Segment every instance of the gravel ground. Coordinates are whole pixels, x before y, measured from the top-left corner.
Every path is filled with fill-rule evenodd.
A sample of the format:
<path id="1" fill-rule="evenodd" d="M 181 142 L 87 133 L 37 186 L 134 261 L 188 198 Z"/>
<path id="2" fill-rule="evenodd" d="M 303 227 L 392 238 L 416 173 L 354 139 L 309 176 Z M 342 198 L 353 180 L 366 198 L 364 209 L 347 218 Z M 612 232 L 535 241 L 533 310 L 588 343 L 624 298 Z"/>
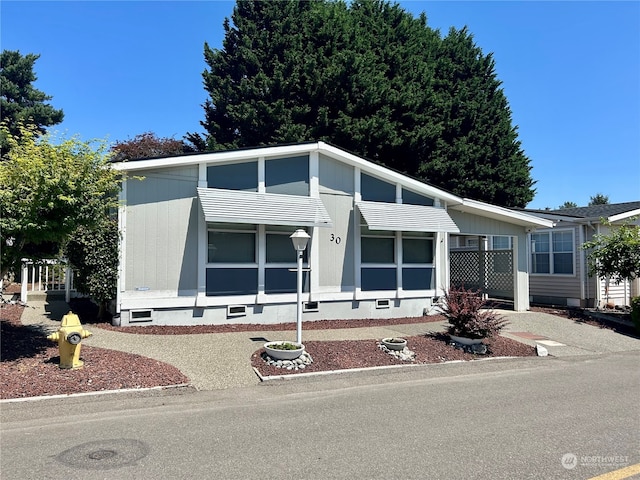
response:
<path id="1" fill-rule="evenodd" d="M 3 305 L 0 310 L 1 344 L 0 379 L 2 380 L 0 398 L 4 399 L 122 389 L 177 385 L 188 383 L 189 379 L 173 366 L 156 360 L 129 353 L 82 345 L 83 370 L 63 370 L 58 367 L 59 357 L 57 344 L 46 339 L 46 333 L 36 327 L 22 325 L 20 320 L 24 307 L 17 305 Z M 304 344 L 315 362 L 303 371 L 314 372 L 401 364 L 406 363 L 385 353 L 378 348 L 376 340 L 351 340 L 347 341 L 309 341 Z M 531 356 L 536 354 L 533 347 L 502 337 L 487 342 L 489 349 L 488 355 L 481 356 L 465 353 L 450 346 L 446 335 L 435 334 L 422 336 L 408 337 L 408 348 L 416 353 L 415 363 L 437 363 L 454 360 L 468 360 L 496 356 Z M 252 331 L 257 326 L 240 324 L 215 326 L 169 327 L 150 326 L 118 328 L 96 319 L 97 310 L 91 302 L 72 301 L 72 308 L 80 317 L 84 325 L 134 334 L 174 335 Z M 371 320 L 327 320 L 305 323 L 304 330 L 333 329 L 400 324 L 440 322 L 441 316 Z M 571 321 L 582 322 L 613 329 L 629 334 L 629 328 L 590 317 L 587 312 L 564 309 L 535 307 L 531 310 L 543 311 Z M 261 357 L 264 349 L 258 349 L 251 357 L 251 364 L 264 376 L 300 373 L 268 366 Z M 261 331 L 296 330 L 295 323 L 272 325 L 259 325 Z"/>
<path id="2" fill-rule="evenodd" d="M 21 325 L 20 318 L 24 307 L 16 305 L 4 305 L 0 310 L 1 348 L 0 376 L 2 383 L 0 398 L 4 399 L 109 390 L 176 385 L 188 383 L 189 379 L 171 365 L 134 354 L 84 345 L 81 352 L 84 368 L 77 370 L 63 370 L 58 367 L 59 355 L 57 344 L 46 339 L 43 331 L 35 327 Z M 352 341 L 311 341 L 304 343 L 315 362 L 304 371 L 312 372 L 400 364 L 404 363 L 378 349 L 376 340 Z M 249 331 L 257 327 L 249 325 L 198 326 L 188 327 L 134 327 L 120 328 L 96 320 L 96 309 L 90 302 L 74 301 L 72 307 L 85 325 L 135 334 L 157 334 L 170 335 Z M 417 353 L 415 363 L 438 363 L 450 360 L 471 360 L 480 356 L 465 353 L 450 346 L 445 335 L 408 337 L 408 348 Z M 347 328 L 382 325 L 425 323 L 425 317 L 354 321 L 330 320 L 305 323 L 305 330 Z M 533 348 L 515 341 L 500 337 L 489 343 L 489 356 L 521 356 L 536 355 Z M 263 348 L 252 354 L 251 363 L 264 375 L 295 373 L 266 365 L 260 356 Z M 273 325 L 260 325 L 260 330 L 295 330 L 295 323 Z M 441 317 L 433 316 L 427 320 L 440 321 Z"/>

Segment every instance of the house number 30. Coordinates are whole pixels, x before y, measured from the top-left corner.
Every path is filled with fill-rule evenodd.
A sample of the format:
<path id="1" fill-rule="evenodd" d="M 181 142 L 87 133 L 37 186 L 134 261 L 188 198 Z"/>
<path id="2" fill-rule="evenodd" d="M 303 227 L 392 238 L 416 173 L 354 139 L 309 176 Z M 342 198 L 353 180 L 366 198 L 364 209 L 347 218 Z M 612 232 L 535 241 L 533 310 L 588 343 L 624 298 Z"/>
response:
<path id="1" fill-rule="evenodd" d="M 331 242 L 335 242 L 336 244 L 340 244 L 341 242 L 341 237 L 337 236 L 333 234 L 330 235 L 330 240 Z"/>

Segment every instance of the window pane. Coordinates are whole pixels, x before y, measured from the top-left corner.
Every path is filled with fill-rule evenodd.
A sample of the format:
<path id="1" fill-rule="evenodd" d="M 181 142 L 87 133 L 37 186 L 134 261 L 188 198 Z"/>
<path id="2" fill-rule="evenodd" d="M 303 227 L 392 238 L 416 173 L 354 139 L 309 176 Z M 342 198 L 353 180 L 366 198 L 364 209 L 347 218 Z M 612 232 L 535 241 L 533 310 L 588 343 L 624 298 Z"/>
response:
<path id="1" fill-rule="evenodd" d="M 553 257 L 554 259 L 554 274 L 573 274 L 573 255 L 570 253 L 554 253 Z"/>
<path id="2" fill-rule="evenodd" d="M 550 269 L 549 254 L 532 254 L 532 273 L 550 273 Z"/>
<path id="3" fill-rule="evenodd" d="M 266 192 L 273 193 L 305 196 L 309 196 L 309 160 L 308 156 L 302 156 L 288 158 L 267 160 L 265 163 L 265 182 Z"/>
<path id="4" fill-rule="evenodd" d="M 395 238 L 379 238 L 361 237 L 361 243 L 362 247 L 361 258 L 361 263 L 394 263 Z"/>
<path id="5" fill-rule="evenodd" d="M 532 250 L 533 253 L 542 253 L 550 251 L 549 238 L 548 233 L 543 233 L 539 234 L 531 234 Z"/>
<path id="6" fill-rule="evenodd" d="M 213 296 L 255 294 L 257 293 L 258 274 L 258 270 L 253 268 L 246 269 L 224 268 L 209 268 L 206 272 L 206 296 Z"/>
<path id="7" fill-rule="evenodd" d="M 361 174 L 361 195 L 363 201 L 371 201 L 395 203 L 396 199 L 396 189 L 395 185 L 383 181 L 365 174 Z"/>
<path id="8" fill-rule="evenodd" d="M 496 250 L 503 250 L 510 249 L 510 237 L 506 236 L 494 236 L 493 239 L 493 249 Z"/>
<path id="9" fill-rule="evenodd" d="M 434 268 L 403 268 L 402 272 L 403 290 L 423 290 L 432 288 L 433 280 L 433 276 Z"/>
<path id="10" fill-rule="evenodd" d="M 290 293 L 297 293 L 297 270 L 289 271 L 289 269 L 283 268 L 269 268 L 265 270 L 265 293 L 269 294 Z M 309 279 L 308 272 L 303 272 L 303 292 L 308 292 L 308 285 Z"/>
<path id="11" fill-rule="evenodd" d="M 266 259 L 267 263 L 272 263 L 283 262 L 294 263 L 297 261 L 296 256 L 296 251 L 294 250 L 292 242 L 288 235 L 268 234 L 266 236 Z"/>
<path id="12" fill-rule="evenodd" d="M 207 182 L 209 188 L 214 188 L 249 191 L 257 191 L 258 182 L 257 169 L 257 162 L 248 162 L 236 164 L 211 166 L 207 167 Z"/>
<path id="13" fill-rule="evenodd" d="M 211 263 L 255 263 L 255 233 L 226 232 L 210 231 L 208 234 L 208 261 Z"/>
<path id="14" fill-rule="evenodd" d="M 396 279 L 396 272 L 395 268 L 362 268 L 361 275 L 361 288 L 363 291 L 382 290 L 396 290 L 397 286 Z"/>
<path id="15" fill-rule="evenodd" d="M 572 232 L 553 232 L 553 252 L 572 252 L 573 248 L 572 236 Z"/>
<path id="16" fill-rule="evenodd" d="M 433 263 L 433 241 L 430 239 L 413 239 L 403 238 L 402 242 L 403 248 L 403 263 Z"/>
<path id="17" fill-rule="evenodd" d="M 405 189 L 402 189 L 402 203 L 405 204 L 419 205 L 428 206 L 433 206 L 434 202 L 432 198 L 426 197 Z"/>

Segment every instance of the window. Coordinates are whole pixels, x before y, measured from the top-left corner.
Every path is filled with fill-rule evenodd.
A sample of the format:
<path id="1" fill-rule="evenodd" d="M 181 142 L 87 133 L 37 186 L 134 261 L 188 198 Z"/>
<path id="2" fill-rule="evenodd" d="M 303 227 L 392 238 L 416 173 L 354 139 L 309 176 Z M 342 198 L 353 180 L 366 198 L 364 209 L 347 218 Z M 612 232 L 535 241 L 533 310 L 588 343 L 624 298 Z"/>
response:
<path id="1" fill-rule="evenodd" d="M 427 290 L 433 288 L 434 280 L 434 270 L 433 266 L 434 254 L 434 243 L 433 236 L 429 234 L 417 232 L 403 232 L 402 237 L 402 286 L 403 290 Z"/>
<path id="2" fill-rule="evenodd" d="M 406 189 L 402 189 L 402 203 L 405 204 L 419 205 L 428 206 L 433 206 L 435 201 L 431 198 L 423 196 Z"/>
<path id="3" fill-rule="evenodd" d="M 290 235 L 293 233 L 291 227 L 268 226 L 266 233 L 266 256 L 265 279 L 265 293 L 269 294 L 284 293 L 295 293 L 297 290 L 297 273 L 295 269 L 297 265 L 296 251 L 294 250 Z M 303 291 L 308 291 L 308 283 L 309 281 L 308 272 L 303 272 Z M 303 254 L 303 266 L 306 264 L 309 245 Z"/>
<path id="4" fill-rule="evenodd" d="M 492 250 L 511 250 L 511 237 L 507 236 L 491 236 L 492 246 Z"/>
<path id="5" fill-rule="evenodd" d="M 403 232 L 400 240 L 401 244 L 402 264 L 398 263 L 396 256 L 396 232 L 386 231 L 372 231 L 362 224 L 361 229 L 361 287 L 362 291 L 383 290 L 395 290 L 399 288 L 398 281 L 398 271 L 400 271 L 403 290 L 426 290 L 434 288 L 434 243 L 433 234 L 421 232 Z"/>
<path id="6" fill-rule="evenodd" d="M 366 291 L 377 290 L 395 290 L 397 286 L 395 255 L 395 232 L 371 231 L 364 224 L 361 228 L 361 288 Z"/>
<path id="7" fill-rule="evenodd" d="M 534 274 L 565 274 L 572 275 L 574 272 L 573 231 L 554 231 L 535 233 L 531 235 L 531 272 Z"/>
<path id="8" fill-rule="evenodd" d="M 286 194 L 292 195 L 309 196 L 309 156 L 300 156 L 280 159 L 273 159 L 265 161 L 265 187 L 267 193 Z"/>
<path id="9" fill-rule="evenodd" d="M 390 203 L 396 203 L 396 186 L 365 174 L 361 174 L 361 196 L 363 201 L 385 202 Z"/>
<path id="10" fill-rule="evenodd" d="M 219 224 L 208 231 L 208 262 L 209 266 L 206 271 L 206 294 L 210 296 L 230 295 L 253 294 L 257 293 L 258 275 L 256 248 L 256 229 L 255 225 L 231 224 Z"/>
<path id="11" fill-rule="evenodd" d="M 207 167 L 207 184 L 208 188 L 214 188 L 232 190 L 253 191 L 257 191 L 258 183 L 258 166 L 257 162 L 248 162 L 244 163 L 211 166 Z"/>

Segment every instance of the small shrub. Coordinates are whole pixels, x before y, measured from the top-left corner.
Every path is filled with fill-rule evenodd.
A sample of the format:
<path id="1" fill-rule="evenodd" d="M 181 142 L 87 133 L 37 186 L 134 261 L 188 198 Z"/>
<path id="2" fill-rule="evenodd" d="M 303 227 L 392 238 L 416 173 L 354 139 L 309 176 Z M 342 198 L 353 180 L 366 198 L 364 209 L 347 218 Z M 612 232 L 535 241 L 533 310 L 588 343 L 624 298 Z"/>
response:
<path id="1" fill-rule="evenodd" d="M 286 342 L 278 344 L 269 344 L 269 348 L 271 348 L 275 350 L 297 350 L 301 348 L 298 344 L 297 344 Z"/>
<path id="2" fill-rule="evenodd" d="M 631 318 L 634 325 L 637 331 L 640 332 L 640 296 L 636 296 L 631 299 Z"/>
<path id="3" fill-rule="evenodd" d="M 457 336 L 476 339 L 485 338 L 490 338 L 498 334 L 509 322 L 493 310 L 482 309 L 486 303 L 482 298 L 478 290 L 466 289 L 462 287 L 451 287 L 445 294 L 445 305 L 440 307 L 440 311 L 449 322 L 448 333 Z"/>

